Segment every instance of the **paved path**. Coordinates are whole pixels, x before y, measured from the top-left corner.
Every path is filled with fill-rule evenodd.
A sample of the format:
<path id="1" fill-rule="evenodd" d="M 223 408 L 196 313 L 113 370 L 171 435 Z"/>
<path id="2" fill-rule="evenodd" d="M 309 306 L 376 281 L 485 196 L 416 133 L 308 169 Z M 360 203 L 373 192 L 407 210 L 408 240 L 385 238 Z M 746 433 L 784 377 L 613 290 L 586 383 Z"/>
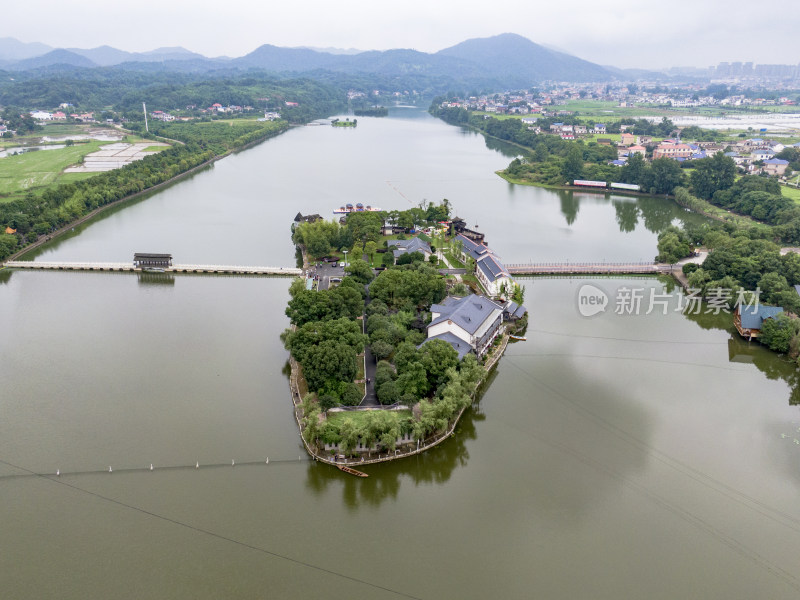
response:
<path id="1" fill-rule="evenodd" d="M 376 360 L 369 346 L 367 346 L 365 352 L 365 377 L 367 378 L 366 389 L 366 396 L 359 406 L 380 406 L 375 390 Z"/>
<path id="2" fill-rule="evenodd" d="M 366 386 L 366 396 L 359 406 L 380 406 L 380 402 L 378 401 L 375 389 L 375 381 L 377 362 L 368 344 L 365 350 L 365 377 L 367 381 Z M 367 286 L 367 294 L 365 300 L 365 305 L 370 303 L 369 289 Z M 362 324 L 366 328 L 367 317 L 364 313 Z"/>

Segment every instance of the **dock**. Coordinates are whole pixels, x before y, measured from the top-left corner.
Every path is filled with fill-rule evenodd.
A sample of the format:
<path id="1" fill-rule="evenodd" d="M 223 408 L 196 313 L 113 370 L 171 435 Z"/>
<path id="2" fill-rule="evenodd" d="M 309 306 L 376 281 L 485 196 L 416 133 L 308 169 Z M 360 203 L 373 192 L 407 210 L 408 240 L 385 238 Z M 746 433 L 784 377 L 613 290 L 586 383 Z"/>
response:
<path id="1" fill-rule="evenodd" d="M 303 275 L 302 269 L 286 267 L 227 265 L 209 265 L 178 264 L 164 267 L 163 273 L 196 273 L 274 276 L 287 276 L 294 277 Z M 56 262 L 34 261 L 7 261 L 4 267 L 33 270 L 88 271 L 113 272 L 148 272 L 147 267 L 136 266 L 130 262 Z"/>

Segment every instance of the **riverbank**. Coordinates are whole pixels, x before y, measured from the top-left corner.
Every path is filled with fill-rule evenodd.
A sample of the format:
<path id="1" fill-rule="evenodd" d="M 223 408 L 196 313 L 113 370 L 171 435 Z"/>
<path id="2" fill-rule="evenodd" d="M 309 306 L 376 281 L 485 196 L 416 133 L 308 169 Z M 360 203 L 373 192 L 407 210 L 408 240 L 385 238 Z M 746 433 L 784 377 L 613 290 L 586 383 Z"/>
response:
<path id="1" fill-rule="evenodd" d="M 690 195 L 690 202 L 680 194 L 674 194 L 655 195 L 645 192 L 640 192 L 629 190 L 584 187 L 565 185 L 549 185 L 511 177 L 501 170 L 494 173 L 509 183 L 553 190 L 586 192 L 596 194 L 606 194 L 623 195 L 637 197 L 658 197 L 675 201 L 678 205 L 697 214 L 722 222 L 733 222 L 738 226 L 771 227 L 766 224 L 755 220 L 750 217 L 733 212 L 714 205 L 706 201 Z"/>
<path id="2" fill-rule="evenodd" d="M 20 259 L 28 253 L 57 238 L 73 230 L 74 228 L 90 221 L 105 211 L 141 197 L 146 194 L 158 191 L 167 187 L 202 170 L 216 162 L 232 154 L 251 148 L 288 130 L 288 127 L 271 132 L 260 139 L 249 142 L 238 148 L 231 149 L 220 155 L 216 155 L 197 165 L 164 181 L 94 209 L 85 215 L 63 226 L 55 231 L 40 237 L 34 242 L 30 243 L 6 258 L 0 264 Z"/>

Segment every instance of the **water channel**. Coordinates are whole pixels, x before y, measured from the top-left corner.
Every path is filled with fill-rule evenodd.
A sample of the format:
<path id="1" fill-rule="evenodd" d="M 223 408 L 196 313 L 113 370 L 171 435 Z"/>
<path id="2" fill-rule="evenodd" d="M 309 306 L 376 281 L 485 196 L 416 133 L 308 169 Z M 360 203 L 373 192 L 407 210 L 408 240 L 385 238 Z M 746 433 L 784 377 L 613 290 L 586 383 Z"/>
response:
<path id="1" fill-rule="evenodd" d="M 623 288 L 640 287 L 645 297 L 669 292 L 669 284 L 651 279 L 523 279 L 531 320 L 527 341 L 511 345 L 490 382 L 451 440 L 423 456 L 369 468 L 369 479 L 359 480 L 307 460 L 293 420 L 279 334 L 284 328 L 288 280 L 250 277 L 0 271 L 0 523 L 0 587 L 3 598 L 484 598 L 494 595 L 509 598 L 796 598 L 800 593 L 796 556 L 800 553 L 800 419 L 797 370 L 782 358 L 734 337 L 727 315 L 686 316 L 675 310 L 675 295 L 664 309 L 616 315 L 612 304 Z M 397 209 L 447 197 L 508 263 L 547 260 L 653 260 L 657 232 L 671 222 L 697 218 L 664 199 L 612 197 L 511 186 L 493 174 L 517 152 L 409 109 L 398 109 L 387 119 L 359 118 L 359 128 L 302 127 L 224 160 L 176 185 L 120 207 L 37 252 L 38 260 L 126 261 L 136 252 L 173 252 L 176 262 L 293 266 L 288 226 L 298 211 L 325 215 L 348 200 Z M 608 312 L 587 319 L 577 312 L 577 291 L 589 282 L 613 298 Z"/>

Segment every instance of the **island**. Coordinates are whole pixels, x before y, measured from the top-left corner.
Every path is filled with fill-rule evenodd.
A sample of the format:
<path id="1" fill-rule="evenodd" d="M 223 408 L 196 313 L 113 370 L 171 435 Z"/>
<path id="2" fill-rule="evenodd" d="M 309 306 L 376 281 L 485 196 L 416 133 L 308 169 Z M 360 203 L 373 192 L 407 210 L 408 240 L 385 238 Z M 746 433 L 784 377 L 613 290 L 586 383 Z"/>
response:
<path id="1" fill-rule="evenodd" d="M 354 112 L 355 116 L 364 116 L 381 117 L 388 116 L 388 108 L 383 106 L 379 106 L 375 106 L 354 108 Z"/>
<path id="2" fill-rule="evenodd" d="M 353 119 L 352 122 L 348 117 L 344 121 L 338 118 L 331 119 L 331 125 L 334 127 L 357 127 L 357 119 Z"/>
<path id="3" fill-rule="evenodd" d="M 491 369 L 497 364 L 511 338 L 521 335 L 527 325 L 527 310 L 522 306 L 523 290 L 513 279 L 480 234 L 469 229 L 461 218 L 450 218 L 447 199 L 438 204 L 429 203 L 404 211 L 378 212 L 351 212 L 337 221 L 299 215 L 292 227 L 292 239 L 302 254 L 305 277 L 292 281 L 286 313 L 292 324 L 280 337 L 290 354 L 290 385 L 296 417 L 305 448 L 314 459 L 339 466 L 376 463 L 421 453 L 452 435 L 463 412 L 470 407 Z"/>

